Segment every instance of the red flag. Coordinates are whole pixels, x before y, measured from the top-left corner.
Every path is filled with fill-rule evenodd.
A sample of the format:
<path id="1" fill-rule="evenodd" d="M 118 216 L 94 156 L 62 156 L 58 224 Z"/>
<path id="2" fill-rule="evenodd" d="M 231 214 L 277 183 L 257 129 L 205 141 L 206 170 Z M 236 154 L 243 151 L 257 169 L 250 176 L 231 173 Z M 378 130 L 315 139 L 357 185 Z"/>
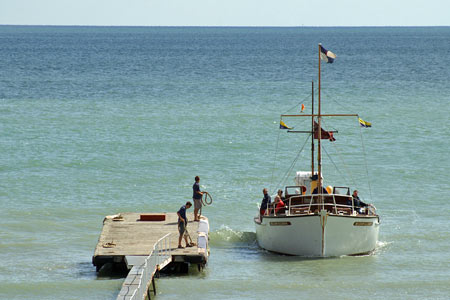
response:
<path id="1" fill-rule="evenodd" d="M 333 137 L 333 132 L 329 131 L 325 131 L 322 127 L 321 130 L 321 139 L 327 139 L 333 142 L 333 141 L 337 140 Z M 314 138 L 317 139 L 318 139 L 319 132 L 318 129 L 319 126 L 317 122 L 314 122 Z"/>

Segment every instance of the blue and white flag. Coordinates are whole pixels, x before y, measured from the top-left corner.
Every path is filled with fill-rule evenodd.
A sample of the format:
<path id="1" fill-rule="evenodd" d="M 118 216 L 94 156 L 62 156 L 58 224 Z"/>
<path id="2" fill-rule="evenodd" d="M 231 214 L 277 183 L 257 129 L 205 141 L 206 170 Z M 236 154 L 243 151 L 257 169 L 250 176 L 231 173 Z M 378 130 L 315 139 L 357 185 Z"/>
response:
<path id="1" fill-rule="evenodd" d="M 335 58 L 336 58 L 336 55 L 330 51 L 326 49 L 321 45 L 320 46 L 320 58 L 328 63 L 333 63 Z"/>

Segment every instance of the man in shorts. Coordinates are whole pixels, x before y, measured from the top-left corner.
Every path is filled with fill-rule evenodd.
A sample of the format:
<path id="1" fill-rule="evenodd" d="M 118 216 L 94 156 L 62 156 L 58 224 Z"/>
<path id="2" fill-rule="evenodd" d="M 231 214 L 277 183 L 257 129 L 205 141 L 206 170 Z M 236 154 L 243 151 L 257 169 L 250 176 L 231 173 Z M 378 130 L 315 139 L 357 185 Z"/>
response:
<path id="1" fill-rule="evenodd" d="M 200 191 L 200 186 L 199 184 L 200 180 L 199 176 L 196 176 L 195 178 L 195 182 L 193 186 L 193 191 L 194 211 L 194 221 L 199 221 L 199 210 L 201 209 L 202 205 L 202 198 L 203 192 Z"/>
<path id="2" fill-rule="evenodd" d="M 190 245 L 188 242 L 186 234 L 185 234 L 188 221 L 186 215 L 186 209 L 189 209 L 192 205 L 192 204 L 189 200 L 185 205 L 181 206 L 181 207 L 177 213 L 178 217 L 178 225 L 179 235 L 180 233 L 179 239 L 178 248 L 183 248 L 181 244 L 182 239 L 184 235 L 184 238 L 186 243 L 186 247 L 190 247 Z"/>

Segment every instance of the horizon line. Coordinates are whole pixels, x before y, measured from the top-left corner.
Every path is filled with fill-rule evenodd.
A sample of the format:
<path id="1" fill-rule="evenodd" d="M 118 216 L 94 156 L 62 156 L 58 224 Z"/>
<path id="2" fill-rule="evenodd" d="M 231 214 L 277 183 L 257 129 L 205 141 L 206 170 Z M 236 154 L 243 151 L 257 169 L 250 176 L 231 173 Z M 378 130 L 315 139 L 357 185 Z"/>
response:
<path id="1" fill-rule="evenodd" d="M 13 26 L 30 27 L 34 26 L 41 27 L 150 27 L 183 28 L 333 28 L 337 27 L 350 28 L 371 28 L 375 27 L 380 28 L 408 27 L 412 28 L 425 27 L 450 27 L 450 25 L 91 25 L 69 24 L 0 24 L 0 26 Z"/>

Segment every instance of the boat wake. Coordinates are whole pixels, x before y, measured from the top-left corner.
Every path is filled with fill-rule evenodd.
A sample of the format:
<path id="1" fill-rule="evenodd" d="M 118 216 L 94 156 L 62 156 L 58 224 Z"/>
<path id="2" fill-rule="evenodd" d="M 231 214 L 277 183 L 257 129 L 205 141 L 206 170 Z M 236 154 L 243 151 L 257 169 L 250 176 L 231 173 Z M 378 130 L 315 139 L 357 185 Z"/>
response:
<path id="1" fill-rule="evenodd" d="M 210 245 L 214 247 L 249 247 L 254 248 L 252 247 L 258 248 L 256 240 L 256 236 L 255 232 L 239 231 L 234 230 L 227 226 L 223 225 L 218 230 L 210 232 Z"/>
<path id="2" fill-rule="evenodd" d="M 356 255 L 348 255 L 349 256 L 357 257 L 376 256 L 380 254 L 384 251 L 385 251 L 388 246 L 394 242 L 377 241 L 376 248 L 372 251 L 368 253 Z M 343 257 L 348 256 L 346 255 L 340 256 Z"/>
<path id="3" fill-rule="evenodd" d="M 389 245 L 393 243 L 394 242 L 378 241 L 377 240 L 377 244 L 375 250 L 373 252 L 374 255 L 377 255 L 381 253 L 386 250 L 386 249 Z"/>

